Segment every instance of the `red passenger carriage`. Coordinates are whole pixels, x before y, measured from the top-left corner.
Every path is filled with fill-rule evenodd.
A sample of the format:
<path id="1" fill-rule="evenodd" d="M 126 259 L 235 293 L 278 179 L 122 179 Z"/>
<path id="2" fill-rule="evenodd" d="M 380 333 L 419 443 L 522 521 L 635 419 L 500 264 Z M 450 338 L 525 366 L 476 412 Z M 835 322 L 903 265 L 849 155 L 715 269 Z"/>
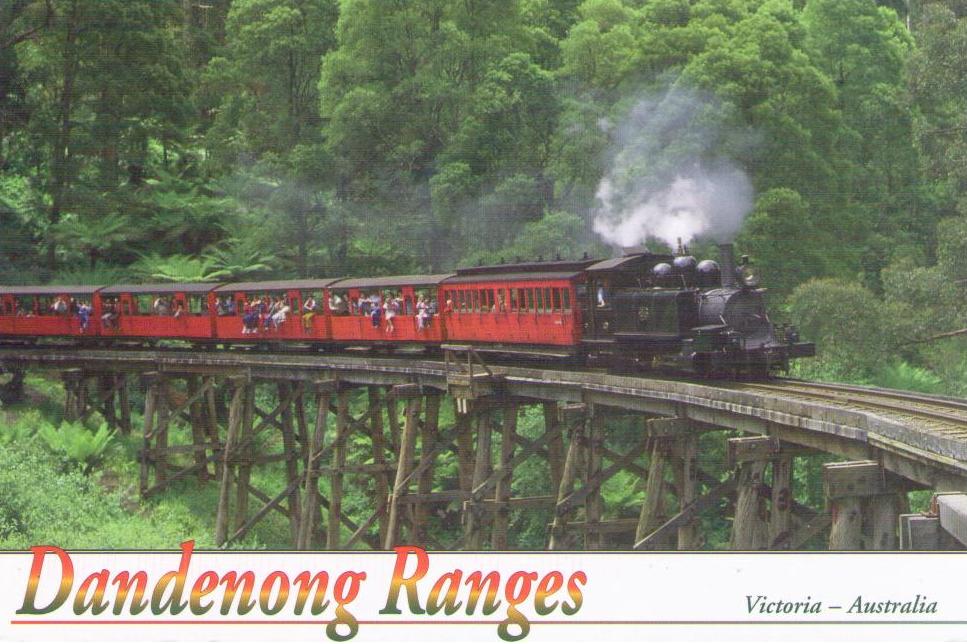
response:
<path id="1" fill-rule="evenodd" d="M 338 280 L 328 287 L 328 306 L 330 313 L 331 336 L 334 341 L 368 344 L 439 343 L 445 340 L 444 329 L 439 316 L 440 304 L 438 297 L 440 283 L 453 274 L 438 274 Z M 392 327 L 387 320 L 389 311 L 393 311 Z M 427 313 L 421 321 L 420 312 L 425 305 Z M 374 317 L 373 312 L 378 306 L 379 314 Z"/>
<path id="2" fill-rule="evenodd" d="M 52 285 L 48 286 L 18 286 L 0 287 L 0 335 L 24 337 L 39 336 L 93 337 L 98 335 L 99 310 L 95 295 L 100 286 L 72 286 Z M 85 315 L 81 310 L 81 306 L 89 307 L 90 311 Z M 86 325 L 81 321 L 86 317 L 88 321 Z"/>
<path id="3" fill-rule="evenodd" d="M 211 340 L 213 336 L 213 317 L 211 311 L 212 300 L 211 293 L 216 284 L 206 283 L 157 284 L 125 285 L 106 287 L 98 291 L 95 298 L 99 303 L 100 335 L 107 337 L 119 337 L 141 339 L 172 338 L 191 340 Z"/>
<path id="4" fill-rule="evenodd" d="M 326 309 L 326 287 L 337 280 L 329 279 L 307 279 L 266 282 L 239 282 L 222 285 L 213 291 L 213 309 L 215 317 L 215 334 L 218 339 L 251 342 L 260 342 L 280 340 L 325 341 L 331 337 Z M 288 309 L 283 315 L 270 316 L 272 303 L 281 300 Z M 316 304 L 316 310 L 307 319 L 304 306 L 311 298 Z M 245 319 L 248 311 L 251 317 Z"/>
<path id="5" fill-rule="evenodd" d="M 553 345 L 568 352 L 579 344 L 581 323 L 577 292 L 582 274 L 581 270 L 588 262 L 552 262 L 548 263 L 484 267 L 459 270 L 457 275 L 444 281 L 441 287 L 445 313 L 446 337 L 449 341 L 479 344 L 494 351 L 516 351 L 528 346 Z"/>

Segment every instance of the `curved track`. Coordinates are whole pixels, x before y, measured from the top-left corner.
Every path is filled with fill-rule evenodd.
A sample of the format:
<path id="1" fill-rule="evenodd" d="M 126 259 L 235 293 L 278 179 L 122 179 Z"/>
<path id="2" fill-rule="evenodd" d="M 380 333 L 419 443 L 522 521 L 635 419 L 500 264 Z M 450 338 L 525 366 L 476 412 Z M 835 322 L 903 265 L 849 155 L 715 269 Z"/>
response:
<path id="1" fill-rule="evenodd" d="M 937 396 L 897 390 L 832 383 L 809 382 L 789 379 L 779 379 L 769 382 L 739 383 L 728 383 L 728 387 L 749 391 L 771 392 L 784 397 L 802 400 L 819 401 L 839 407 L 858 411 L 867 410 L 894 419 L 918 424 L 922 429 L 948 437 L 967 441 L 967 401 L 950 397 Z"/>

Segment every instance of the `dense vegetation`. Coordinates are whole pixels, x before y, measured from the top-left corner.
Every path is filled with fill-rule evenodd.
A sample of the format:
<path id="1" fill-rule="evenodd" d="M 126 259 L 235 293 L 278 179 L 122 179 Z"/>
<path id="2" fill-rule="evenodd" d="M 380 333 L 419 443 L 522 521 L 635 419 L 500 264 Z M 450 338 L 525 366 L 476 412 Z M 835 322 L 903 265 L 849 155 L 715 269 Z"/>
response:
<path id="1" fill-rule="evenodd" d="M 662 177 L 683 158 L 713 165 L 725 159 L 747 175 L 756 196 L 736 241 L 762 268 L 775 309 L 821 345 L 821 357 L 797 367 L 798 374 L 962 394 L 967 390 L 967 345 L 957 331 L 967 326 L 967 1 L 947 0 L 212 0 L 9 0 L 0 4 L 0 281 L 106 282 L 123 279 L 178 280 L 403 273 L 506 258 L 609 253 L 593 230 L 603 177 L 613 175 L 618 160 L 625 177 Z M 629 115 L 689 97 L 686 122 L 671 120 L 644 146 L 628 128 Z"/>

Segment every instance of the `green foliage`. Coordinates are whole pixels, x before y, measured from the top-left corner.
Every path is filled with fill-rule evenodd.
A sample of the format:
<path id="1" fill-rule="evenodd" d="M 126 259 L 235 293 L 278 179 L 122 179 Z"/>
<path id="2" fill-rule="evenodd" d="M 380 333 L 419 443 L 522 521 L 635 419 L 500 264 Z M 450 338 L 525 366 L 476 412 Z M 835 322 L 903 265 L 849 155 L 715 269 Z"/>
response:
<path id="1" fill-rule="evenodd" d="M 215 272 L 213 259 L 192 257 L 181 255 L 175 255 L 164 257 L 157 254 L 150 254 L 142 257 L 132 266 L 132 270 L 142 279 L 149 281 L 178 282 L 195 282 L 206 281 Z"/>
<path id="2" fill-rule="evenodd" d="M 878 370 L 874 376 L 873 381 L 876 385 L 888 388 L 927 393 L 945 393 L 945 387 L 943 381 L 937 376 L 924 368 L 911 365 L 905 362 L 900 362 L 893 364 L 887 365 Z"/>
<path id="3" fill-rule="evenodd" d="M 213 547 L 208 519 L 193 515 L 183 503 L 162 503 L 156 508 L 146 508 L 143 513 L 133 513 L 125 509 L 133 503 L 125 490 L 107 488 L 94 476 L 86 476 L 77 469 L 64 470 L 58 460 L 34 447 L 21 445 L 16 449 L 0 449 L 0 488 L 5 492 L 0 498 L 0 549 L 23 550 L 38 543 L 51 543 L 68 549 L 91 548 L 176 548 L 185 539 L 194 538 L 199 547 Z"/>
<path id="4" fill-rule="evenodd" d="M 45 444 L 47 448 L 70 464 L 78 464 L 84 466 L 85 471 L 89 472 L 103 460 L 114 439 L 115 431 L 108 428 L 107 423 L 102 423 L 96 430 L 92 431 L 79 422 L 64 422 L 58 427 L 48 424 L 41 425 L 37 432 L 38 438 Z"/>
<path id="5" fill-rule="evenodd" d="M 891 345 L 888 323 L 890 319 L 883 304 L 873 293 L 859 285 L 835 280 L 812 280 L 794 289 L 789 301 L 790 316 L 805 337 L 817 344 L 818 358 L 810 368 L 819 369 L 824 365 L 835 369 L 841 378 L 866 378 L 881 362 Z"/>

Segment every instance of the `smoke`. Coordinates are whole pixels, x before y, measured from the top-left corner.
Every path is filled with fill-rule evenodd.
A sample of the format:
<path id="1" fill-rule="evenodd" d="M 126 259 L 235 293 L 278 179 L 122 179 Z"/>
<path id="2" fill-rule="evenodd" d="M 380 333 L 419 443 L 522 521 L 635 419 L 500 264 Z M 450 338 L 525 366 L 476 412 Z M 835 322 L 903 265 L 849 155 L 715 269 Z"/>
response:
<path id="1" fill-rule="evenodd" d="M 641 245 L 651 239 L 661 240 L 673 247 L 679 238 L 686 243 L 696 238 L 711 238 L 720 242 L 732 241 L 753 204 L 754 190 L 747 175 L 732 158 L 754 143 L 754 137 L 749 132 L 727 125 L 727 110 L 711 97 L 694 90 L 676 86 L 659 96 L 641 96 L 617 127 L 607 122 L 598 125 L 612 136 L 613 145 L 609 167 L 597 190 L 598 207 L 592 228 L 607 242 L 623 247 Z"/>

